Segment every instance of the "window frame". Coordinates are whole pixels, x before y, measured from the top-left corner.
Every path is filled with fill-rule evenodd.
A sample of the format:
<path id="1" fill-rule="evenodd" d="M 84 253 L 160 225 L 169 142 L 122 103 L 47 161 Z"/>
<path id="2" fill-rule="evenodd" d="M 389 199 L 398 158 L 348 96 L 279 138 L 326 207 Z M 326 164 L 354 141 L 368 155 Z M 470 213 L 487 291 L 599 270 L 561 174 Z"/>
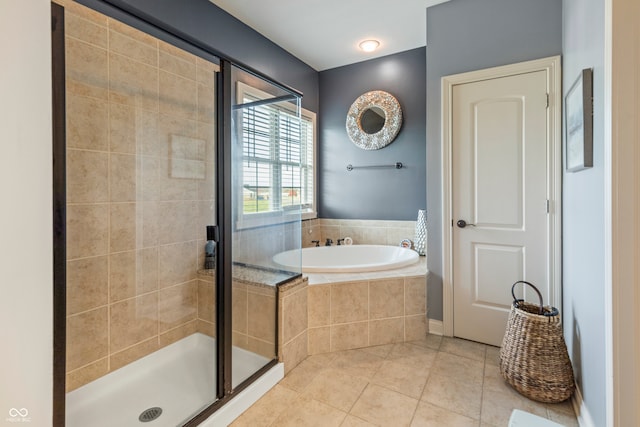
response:
<path id="1" fill-rule="evenodd" d="M 240 194 L 236 194 L 237 199 L 235 204 L 237 229 L 245 229 L 297 221 L 317 218 L 317 114 L 300 106 L 300 117 L 310 122 L 312 127 L 312 182 L 311 186 L 312 194 L 312 199 L 308 208 L 300 208 L 287 212 L 287 209 L 274 210 L 244 214 L 244 197 Z M 238 81 L 236 85 L 236 99 L 239 104 L 243 103 L 244 96 L 247 94 L 260 100 L 274 97 L 275 96 L 242 82 Z M 240 157 L 244 162 L 244 153 L 243 124 L 242 115 L 240 115 L 236 128 L 242 144 L 239 148 L 241 152 Z M 276 104 L 281 108 L 295 114 L 296 107 L 289 102 L 280 102 Z M 238 176 L 240 181 L 235 191 L 242 192 L 244 188 L 244 173 L 240 172 Z M 301 176 L 301 187 L 306 178 Z"/>

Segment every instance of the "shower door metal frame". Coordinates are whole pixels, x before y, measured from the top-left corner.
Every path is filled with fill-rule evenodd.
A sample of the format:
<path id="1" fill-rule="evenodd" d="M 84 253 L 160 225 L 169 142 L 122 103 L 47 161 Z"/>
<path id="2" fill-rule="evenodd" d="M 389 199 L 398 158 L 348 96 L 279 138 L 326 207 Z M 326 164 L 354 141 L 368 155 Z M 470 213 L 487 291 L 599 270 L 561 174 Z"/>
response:
<path id="1" fill-rule="evenodd" d="M 216 112 L 217 126 L 216 162 L 217 174 L 217 222 L 220 228 L 219 249 L 216 261 L 216 301 L 222 301 L 222 307 L 232 308 L 232 237 L 232 211 L 226 207 L 232 206 L 232 195 L 231 114 L 231 64 L 225 60 L 220 60 L 220 70 L 216 75 L 216 94 L 217 108 Z M 217 345 L 217 361 L 232 361 L 232 353 L 232 342 L 232 309 L 216 310 L 216 337 L 220 337 L 223 345 Z M 217 363 L 217 397 L 222 400 L 226 394 L 232 393 L 232 371 L 231 363 Z M 221 304 L 217 303 L 217 309 Z"/>
<path id="2" fill-rule="evenodd" d="M 279 291 L 276 292 L 275 347 L 275 357 L 236 387 L 232 388 L 232 309 L 232 183 L 231 140 L 232 88 L 231 68 L 235 66 L 297 97 L 303 97 L 301 92 L 271 79 L 259 71 L 227 57 L 212 47 L 152 17 L 120 0 L 76 0 L 81 4 L 105 14 L 119 19 L 122 15 L 136 22 L 153 28 L 172 39 L 183 42 L 219 59 L 220 71 L 216 73 L 216 118 L 217 122 L 216 165 L 216 216 L 219 229 L 219 248 L 216 259 L 216 374 L 216 400 L 182 425 L 186 427 L 197 426 L 278 363 L 278 333 Z M 53 333 L 54 337 L 53 380 L 53 403 L 52 426 L 59 427 L 65 426 L 66 410 L 66 172 L 66 131 L 64 7 L 57 4 L 51 3 L 53 118 L 52 142 L 53 148 L 53 226 L 54 234 Z"/>
<path id="3" fill-rule="evenodd" d="M 64 7 L 51 2 L 51 18 L 52 84 L 52 113 L 53 197 L 53 280 L 53 394 L 52 425 L 56 427 L 65 425 L 66 409 L 66 268 L 66 104 L 65 77 L 65 54 Z"/>

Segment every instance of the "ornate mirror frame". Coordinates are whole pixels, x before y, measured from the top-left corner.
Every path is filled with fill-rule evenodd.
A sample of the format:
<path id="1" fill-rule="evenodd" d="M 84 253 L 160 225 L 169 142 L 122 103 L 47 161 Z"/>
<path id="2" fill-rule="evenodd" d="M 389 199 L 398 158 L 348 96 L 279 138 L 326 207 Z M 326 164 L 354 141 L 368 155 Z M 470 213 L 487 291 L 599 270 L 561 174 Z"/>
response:
<path id="1" fill-rule="evenodd" d="M 368 150 L 375 150 L 383 148 L 391 143 L 397 135 L 402 125 L 402 113 L 401 108 L 396 98 L 387 92 L 383 91 L 371 91 L 362 95 L 356 99 L 349 109 L 346 120 L 346 126 L 347 132 L 352 142 L 361 149 Z M 368 133 L 364 131 L 361 120 L 363 114 L 373 107 L 377 107 L 385 112 L 385 119 L 384 124 L 378 132 L 374 133 Z"/>

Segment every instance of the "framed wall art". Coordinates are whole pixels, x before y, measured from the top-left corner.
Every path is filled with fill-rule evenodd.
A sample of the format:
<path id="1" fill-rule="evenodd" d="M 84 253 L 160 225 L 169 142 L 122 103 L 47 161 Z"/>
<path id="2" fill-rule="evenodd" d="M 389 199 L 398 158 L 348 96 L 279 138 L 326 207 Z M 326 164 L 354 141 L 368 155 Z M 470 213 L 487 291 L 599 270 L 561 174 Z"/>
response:
<path id="1" fill-rule="evenodd" d="M 566 154 L 566 170 L 569 172 L 576 172 L 593 166 L 593 69 L 583 69 L 578 77 L 569 90 L 565 97 L 565 132 Z"/>

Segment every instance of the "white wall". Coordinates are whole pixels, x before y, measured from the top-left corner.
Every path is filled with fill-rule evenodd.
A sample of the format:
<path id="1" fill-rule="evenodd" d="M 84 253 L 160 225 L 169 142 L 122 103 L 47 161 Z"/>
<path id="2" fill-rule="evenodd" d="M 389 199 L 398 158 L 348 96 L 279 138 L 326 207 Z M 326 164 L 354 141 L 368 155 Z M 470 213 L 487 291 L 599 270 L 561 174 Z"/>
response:
<path id="1" fill-rule="evenodd" d="M 0 425 L 17 425 L 11 422 L 9 411 L 13 408 L 28 410 L 31 423 L 18 425 L 47 426 L 51 424 L 52 408 L 52 220 L 51 88 L 50 0 L 0 0 L 0 26 L 2 33 L 0 40 L 0 140 L 0 282 Z"/>
<path id="2" fill-rule="evenodd" d="M 586 422 L 590 421 L 596 426 L 606 426 L 606 389 L 605 368 L 606 364 L 605 299 L 605 186 L 604 81 L 604 43 L 605 37 L 604 0 L 563 0 L 563 88 L 565 95 L 583 68 L 593 68 L 594 84 L 594 135 L 593 139 L 594 157 L 593 168 L 574 173 L 564 173 L 563 180 L 563 318 L 565 338 L 576 376 L 576 382 L 581 391 L 587 413 L 581 413 Z"/>

